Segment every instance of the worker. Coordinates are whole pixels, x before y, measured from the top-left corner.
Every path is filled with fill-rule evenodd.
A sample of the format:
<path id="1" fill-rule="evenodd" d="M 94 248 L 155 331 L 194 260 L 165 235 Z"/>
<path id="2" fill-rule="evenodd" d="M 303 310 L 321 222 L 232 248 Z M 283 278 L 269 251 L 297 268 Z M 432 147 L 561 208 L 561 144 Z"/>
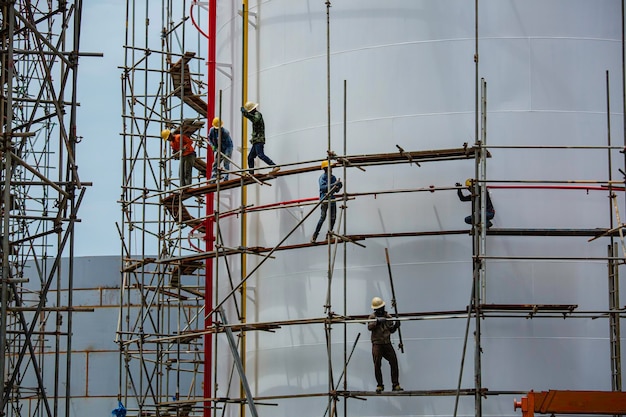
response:
<path id="1" fill-rule="evenodd" d="M 486 210 L 487 228 L 489 228 L 494 224 L 490 221 L 495 217 L 495 211 L 488 191 L 486 194 Z M 474 183 L 474 179 L 466 179 L 465 185 L 469 191 L 471 195 L 464 195 L 461 188 L 458 188 L 457 191 L 458 196 L 461 201 L 472 201 L 472 188 Z M 472 215 L 465 217 L 464 221 L 468 224 L 473 224 L 473 216 Z M 461 187 L 461 183 L 456 183 L 456 187 Z M 480 185 L 478 191 L 480 197 Z"/>
<path id="2" fill-rule="evenodd" d="M 161 132 L 161 136 L 164 140 L 169 142 L 176 155 L 180 160 L 179 174 L 180 176 L 180 186 L 183 187 L 192 184 L 192 169 L 195 163 L 196 155 L 191 138 L 189 136 L 182 134 L 174 134 L 168 129 L 166 129 Z"/>
<path id="3" fill-rule="evenodd" d="M 258 104 L 250 101 L 248 101 L 241 109 L 242 115 L 251 121 L 253 130 L 250 141 L 252 145 L 252 147 L 248 155 L 248 166 L 251 170 L 251 174 L 254 174 L 254 160 L 257 156 L 267 164 L 273 166 L 272 173 L 278 172 L 281 169 L 264 153 L 265 137 L 265 128 L 262 114 L 257 110 Z"/>
<path id="4" fill-rule="evenodd" d="M 404 391 L 399 382 L 399 373 L 397 357 L 391 341 L 391 334 L 395 332 L 400 326 L 400 322 L 396 320 L 389 320 L 393 317 L 385 311 L 385 302 L 379 297 L 374 297 L 371 302 L 371 307 L 374 311 L 369 317 L 368 328 L 371 332 L 372 352 L 374 367 L 375 378 L 377 383 L 376 392 L 379 393 L 384 391 L 382 372 L 381 367 L 383 358 L 389 362 L 391 370 L 392 391 Z"/>
<path id="5" fill-rule="evenodd" d="M 224 170 L 226 171 L 225 175 L 221 176 L 221 180 L 226 181 L 229 177 L 228 172 L 230 169 L 230 160 L 232 156 L 233 148 L 233 143 L 229 131 L 225 128 L 223 128 L 223 122 L 217 117 L 215 117 L 212 122 L 212 126 L 209 131 L 208 138 L 209 143 L 214 153 L 214 159 L 210 181 L 215 181 L 217 177 L 218 165 L 218 161 L 221 159 L 223 163 Z M 221 152 L 224 157 L 219 158 L 218 150 L 221 150 Z"/>
<path id="6" fill-rule="evenodd" d="M 311 239 L 311 243 L 315 242 L 326 218 L 328 210 L 330 206 L 330 230 L 333 230 L 336 219 L 336 202 L 334 201 L 335 193 L 341 190 L 343 184 L 335 176 L 331 174 L 331 168 L 327 159 L 321 162 L 321 168 L 323 172 L 319 178 L 318 182 L 319 186 L 319 197 L 322 202 L 320 206 L 321 210 L 321 214 L 314 233 Z"/>

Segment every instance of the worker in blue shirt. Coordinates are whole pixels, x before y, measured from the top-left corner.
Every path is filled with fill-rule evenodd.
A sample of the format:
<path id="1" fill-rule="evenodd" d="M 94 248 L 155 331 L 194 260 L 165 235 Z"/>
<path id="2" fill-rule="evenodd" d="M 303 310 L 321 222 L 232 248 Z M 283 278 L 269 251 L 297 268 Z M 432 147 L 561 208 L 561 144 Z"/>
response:
<path id="1" fill-rule="evenodd" d="M 336 217 L 336 202 L 334 201 L 335 193 L 341 190 L 343 184 L 334 175 L 330 174 L 330 181 L 329 176 L 331 169 L 327 160 L 321 162 L 321 168 L 324 172 L 319 178 L 319 195 L 322 202 L 320 206 L 321 210 L 321 215 L 316 227 L 315 231 L 311 239 L 311 243 L 315 242 L 319 234 L 321 228 L 326 218 L 327 212 L 330 206 L 331 215 L 330 216 L 330 231 L 334 228 Z M 328 193 L 330 189 L 330 194 Z"/>
<path id="2" fill-rule="evenodd" d="M 223 128 L 223 122 L 217 117 L 215 117 L 212 122 L 212 126 L 209 131 L 208 138 L 209 143 L 214 153 L 214 160 L 212 168 L 212 175 L 210 181 L 215 181 L 217 176 L 218 166 L 218 160 L 221 160 L 223 166 L 226 173 L 220 178 L 224 181 L 228 180 L 228 172 L 230 169 L 230 160 L 232 156 L 233 148 L 233 143 L 229 131 L 225 128 Z M 221 150 L 221 152 L 225 157 L 218 158 L 218 150 Z"/>

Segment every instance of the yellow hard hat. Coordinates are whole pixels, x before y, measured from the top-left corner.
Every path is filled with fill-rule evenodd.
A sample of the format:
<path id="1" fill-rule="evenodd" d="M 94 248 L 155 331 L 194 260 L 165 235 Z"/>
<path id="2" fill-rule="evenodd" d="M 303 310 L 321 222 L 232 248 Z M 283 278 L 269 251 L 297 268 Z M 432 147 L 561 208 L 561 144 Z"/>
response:
<path id="1" fill-rule="evenodd" d="M 470 187 L 473 183 L 473 180 L 468 178 L 465 182 L 466 187 Z"/>
<path id="2" fill-rule="evenodd" d="M 259 104 L 251 101 L 249 101 L 245 103 L 244 107 L 246 111 L 250 112 L 255 109 L 256 109 L 258 105 Z"/>
<path id="3" fill-rule="evenodd" d="M 215 128 L 221 128 L 223 124 L 223 122 L 217 117 L 215 117 L 212 122 L 212 126 Z"/>
<path id="4" fill-rule="evenodd" d="M 325 169 L 327 168 L 329 164 L 328 160 L 325 160 L 321 162 L 321 169 Z"/>
<path id="5" fill-rule="evenodd" d="M 161 131 L 161 135 L 162 139 L 167 140 L 169 137 L 171 133 L 172 132 L 168 129 L 165 129 Z"/>
<path id="6" fill-rule="evenodd" d="M 385 306 L 385 302 L 379 297 L 374 297 L 372 300 L 371 304 L 371 308 L 375 310 Z"/>

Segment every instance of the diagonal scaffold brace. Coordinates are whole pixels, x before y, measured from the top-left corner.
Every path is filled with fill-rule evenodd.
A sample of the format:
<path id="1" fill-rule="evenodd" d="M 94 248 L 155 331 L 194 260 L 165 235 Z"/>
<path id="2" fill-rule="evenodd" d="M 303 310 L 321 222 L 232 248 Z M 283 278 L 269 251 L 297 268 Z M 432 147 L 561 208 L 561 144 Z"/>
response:
<path id="1" fill-rule="evenodd" d="M 228 325 L 227 319 L 222 307 L 220 306 L 216 309 L 219 314 L 222 322 L 225 326 L 225 331 L 234 361 L 239 374 L 241 383 L 243 387 L 250 412 L 253 417 L 258 417 L 253 395 L 247 380 L 242 361 L 240 356 L 239 356 L 237 344 L 233 335 L 232 329 Z"/>
<path id="2" fill-rule="evenodd" d="M 392 296 L 391 303 L 394 310 L 395 317 L 398 318 L 398 311 L 396 301 L 395 291 L 392 276 L 390 260 L 389 255 L 388 248 L 385 248 L 385 253 L 388 272 L 390 281 L 390 285 Z M 402 337 L 401 329 L 402 328 L 398 327 L 398 332 L 399 342 L 398 346 L 401 352 L 404 353 L 404 349 Z"/>

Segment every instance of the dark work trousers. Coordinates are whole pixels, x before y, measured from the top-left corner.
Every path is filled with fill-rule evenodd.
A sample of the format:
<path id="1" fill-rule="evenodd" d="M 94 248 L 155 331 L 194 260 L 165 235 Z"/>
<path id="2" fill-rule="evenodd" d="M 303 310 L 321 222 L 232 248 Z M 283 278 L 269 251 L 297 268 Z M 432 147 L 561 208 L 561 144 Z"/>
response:
<path id="1" fill-rule="evenodd" d="M 260 142 L 253 144 L 251 149 L 248 155 L 248 168 L 254 168 L 254 159 L 257 157 L 269 165 L 272 166 L 276 165 L 269 157 L 265 155 L 264 150 L 264 143 Z"/>
<path id="2" fill-rule="evenodd" d="M 336 204 L 334 201 L 329 203 L 326 201 L 320 205 L 321 215 L 315 230 L 314 236 L 317 237 L 326 218 L 329 204 L 330 204 L 330 212 L 331 210 L 330 219 L 330 230 L 333 230 L 336 219 Z"/>
<path id="3" fill-rule="evenodd" d="M 195 162 L 196 157 L 196 153 L 194 151 L 188 155 L 180 157 L 180 187 L 188 185 L 192 184 L 192 169 Z"/>
<path id="4" fill-rule="evenodd" d="M 486 213 L 486 217 L 489 222 L 490 223 L 491 223 L 490 220 L 492 220 L 495 216 L 495 211 L 491 211 L 487 210 Z M 464 220 L 466 224 L 470 224 L 470 226 L 473 222 L 473 216 L 472 215 L 465 217 L 465 219 Z"/>
<path id="5" fill-rule="evenodd" d="M 398 362 L 396 354 L 392 344 L 372 344 L 372 353 L 374 364 L 374 368 L 377 385 L 384 386 L 381 367 L 383 358 L 389 362 L 391 370 L 391 377 L 392 385 L 395 386 L 399 384 L 399 377 Z"/>

